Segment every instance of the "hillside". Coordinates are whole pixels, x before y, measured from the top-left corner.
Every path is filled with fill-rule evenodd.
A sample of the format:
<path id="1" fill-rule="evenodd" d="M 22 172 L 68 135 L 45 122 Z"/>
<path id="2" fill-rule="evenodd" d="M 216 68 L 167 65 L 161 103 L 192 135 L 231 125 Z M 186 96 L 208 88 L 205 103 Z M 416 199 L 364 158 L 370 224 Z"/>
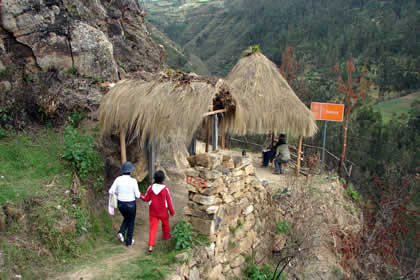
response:
<path id="1" fill-rule="evenodd" d="M 184 9 L 182 15 L 176 12 L 183 5 L 172 4 L 170 11 L 153 7 L 147 18 L 171 39 L 178 43 L 186 54 L 195 54 L 205 63 L 211 74 L 226 75 L 238 59 L 242 51 L 250 45 L 259 44 L 262 50 L 271 60 L 280 65 L 286 44 L 295 47 L 299 59 L 308 71 L 332 73 L 333 66 L 337 63 L 343 63 L 351 53 L 361 63 L 366 63 L 371 69 L 372 78 L 379 86 L 382 94 L 390 89 L 411 90 L 419 87 L 419 52 L 414 39 L 420 35 L 415 27 L 419 12 L 416 1 L 381 1 L 377 0 L 367 1 L 317 1 L 303 0 L 293 1 L 289 0 L 269 1 L 234 0 L 221 7 L 202 5 L 193 9 Z M 154 3 L 162 3 L 167 1 L 154 1 Z"/>

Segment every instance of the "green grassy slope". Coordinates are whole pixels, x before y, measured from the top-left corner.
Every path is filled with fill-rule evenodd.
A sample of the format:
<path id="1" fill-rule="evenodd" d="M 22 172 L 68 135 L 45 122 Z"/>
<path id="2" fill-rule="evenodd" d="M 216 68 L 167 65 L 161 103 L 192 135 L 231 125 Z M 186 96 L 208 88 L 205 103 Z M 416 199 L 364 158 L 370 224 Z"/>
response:
<path id="1" fill-rule="evenodd" d="M 49 190 L 47 186 L 51 183 L 62 186 L 70 185 L 71 181 L 71 174 L 65 164 L 61 159 L 62 151 L 62 137 L 54 131 L 47 131 L 40 134 L 34 135 L 24 135 L 16 137 L 7 138 L 0 140 L 0 204 L 9 201 L 13 202 L 23 200 L 29 197 L 46 195 Z"/>
<path id="2" fill-rule="evenodd" d="M 46 279 L 53 273 L 67 268 L 78 259 L 88 254 L 99 244 L 106 245 L 116 241 L 112 229 L 112 221 L 101 206 L 101 194 L 103 183 L 90 177 L 78 183 L 74 178 L 74 174 L 69 162 L 63 159 L 65 148 L 65 136 L 59 131 L 51 129 L 37 129 L 27 133 L 21 133 L 14 136 L 0 138 L 0 252 L 2 256 L 3 267 L 0 271 L 0 279 L 11 279 L 16 275 L 20 275 L 25 279 Z"/>
<path id="3" fill-rule="evenodd" d="M 412 103 L 416 100 L 420 102 L 420 92 L 416 92 L 402 97 L 389 100 L 374 105 L 374 110 L 381 112 L 384 121 L 386 122 L 401 115 L 402 114 L 406 113 L 410 110 Z"/>

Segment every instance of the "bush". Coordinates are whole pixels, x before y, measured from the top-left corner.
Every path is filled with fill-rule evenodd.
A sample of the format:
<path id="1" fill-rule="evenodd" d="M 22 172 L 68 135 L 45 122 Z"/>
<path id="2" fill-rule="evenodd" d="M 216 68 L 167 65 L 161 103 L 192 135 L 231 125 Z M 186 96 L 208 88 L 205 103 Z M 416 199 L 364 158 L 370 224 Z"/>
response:
<path id="1" fill-rule="evenodd" d="M 84 117 L 84 114 L 79 112 L 75 111 L 68 117 L 68 121 L 73 128 L 77 128 Z"/>
<path id="2" fill-rule="evenodd" d="M 276 229 L 276 233 L 279 234 L 281 233 L 285 234 L 289 233 L 290 229 L 290 227 L 287 221 L 281 221 L 278 225 L 277 223 Z"/>
<path id="3" fill-rule="evenodd" d="M 14 105 L 14 103 L 10 101 L 7 101 L 4 107 L 0 107 L 0 139 L 4 137 L 15 135 L 14 134 L 12 123 L 13 121 L 12 113 L 12 109 Z"/>
<path id="4" fill-rule="evenodd" d="M 87 179 L 90 173 L 94 173 L 100 170 L 103 166 L 103 162 L 98 151 L 95 150 L 95 145 L 92 136 L 85 136 L 81 135 L 71 126 L 67 126 L 65 129 L 64 139 L 65 149 L 64 154 L 64 158 L 70 162 L 72 167 L 74 171 L 78 173 L 81 179 Z"/>
<path id="5" fill-rule="evenodd" d="M 248 279 L 255 280 L 270 280 L 274 279 L 275 275 L 274 274 L 273 267 L 268 265 L 266 265 L 261 268 L 260 268 L 255 264 L 251 264 L 246 268 L 245 273 Z M 281 275 L 277 275 L 276 279 L 282 280 L 286 279 L 286 275 L 282 273 Z"/>
<path id="6" fill-rule="evenodd" d="M 350 199 L 351 198 L 354 201 L 358 203 L 360 200 L 360 196 L 356 190 L 355 191 L 352 184 L 349 184 L 349 185 L 346 190 L 346 193 Z"/>
<path id="7" fill-rule="evenodd" d="M 179 221 L 181 222 L 176 223 L 173 229 L 173 233 L 172 233 L 175 243 L 175 248 L 176 250 L 180 250 L 193 247 L 192 246 L 193 238 L 192 226 L 188 223 L 184 221 Z"/>

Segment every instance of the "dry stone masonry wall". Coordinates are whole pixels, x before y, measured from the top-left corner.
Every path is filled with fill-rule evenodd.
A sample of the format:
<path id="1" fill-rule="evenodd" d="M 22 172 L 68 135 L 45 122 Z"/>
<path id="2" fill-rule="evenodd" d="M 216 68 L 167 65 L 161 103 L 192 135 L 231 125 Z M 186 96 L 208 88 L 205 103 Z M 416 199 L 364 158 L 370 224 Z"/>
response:
<path id="1" fill-rule="evenodd" d="M 265 188 L 262 183 L 255 175 L 255 168 L 252 164 L 250 159 L 245 157 L 233 157 L 229 154 L 215 153 L 208 153 L 194 156 L 188 158 L 191 168 L 186 171 L 186 184 L 189 195 L 189 201 L 184 210 L 185 219 L 192 224 L 195 231 L 208 236 L 211 242 L 210 246 L 203 248 L 198 248 L 194 251 L 191 262 L 178 268 L 176 279 L 230 279 L 241 276 L 245 263 L 245 256 L 254 254 L 258 260 L 271 253 L 271 249 L 273 245 L 273 239 L 274 217 L 273 205 L 270 194 Z"/>

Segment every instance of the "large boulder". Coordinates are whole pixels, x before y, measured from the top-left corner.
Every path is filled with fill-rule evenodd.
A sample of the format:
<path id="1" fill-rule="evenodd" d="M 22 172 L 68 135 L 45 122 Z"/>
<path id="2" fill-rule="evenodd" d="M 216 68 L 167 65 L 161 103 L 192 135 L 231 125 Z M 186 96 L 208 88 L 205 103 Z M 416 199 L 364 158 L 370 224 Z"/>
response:
<path id="1" fill-rule="evenodd" d="M 113 56 L 113 46 L 103 32 L 81 21 L 76 21 L 71 32 L 71 51 L 74 62 L 74 66 L 81 75 L 106 78 L 108 80 L 118 80 L 118 75 L 117 66 Z"/>

